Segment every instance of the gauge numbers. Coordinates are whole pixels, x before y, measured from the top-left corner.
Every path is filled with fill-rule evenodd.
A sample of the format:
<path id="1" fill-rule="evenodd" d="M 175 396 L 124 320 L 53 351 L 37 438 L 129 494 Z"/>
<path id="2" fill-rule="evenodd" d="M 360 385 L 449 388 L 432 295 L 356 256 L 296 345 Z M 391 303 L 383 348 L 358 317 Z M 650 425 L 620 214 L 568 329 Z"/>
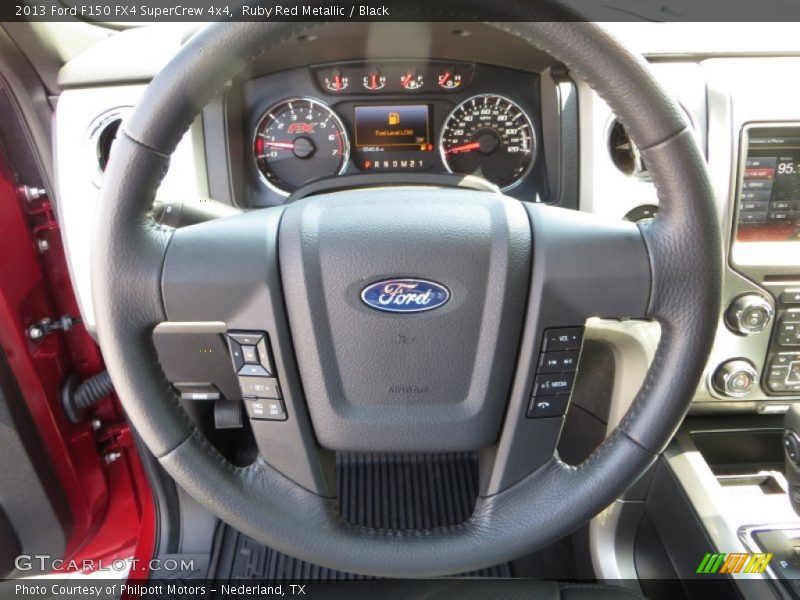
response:
<path id="1" fill-rule="evenodd" d="M 255 163 L 263 182 L 277 193 L 285 196 L 303 185 L 315 180 L 339 174 L 345 169 L 349 154 L 349 144 L 345 129 L 340 119 L 330 108 L 318 101 L 306 98 L 295 98 L 280 102 L 265 112 L 256 129 L 253 145 Z"/>
<path id="2" fill-rule="evenodd" d="M 532 168 L 536 152 L 536 138 L 531 120 L 517 104 L 502 96 L 487 94 L 472 97 L 458 105 L 448 116 L 442 129 L 440 148 L 443 162 L 450 173 L 479 176 L 493 183 L 502 189 L 507 190 L 517 185 Z"/>

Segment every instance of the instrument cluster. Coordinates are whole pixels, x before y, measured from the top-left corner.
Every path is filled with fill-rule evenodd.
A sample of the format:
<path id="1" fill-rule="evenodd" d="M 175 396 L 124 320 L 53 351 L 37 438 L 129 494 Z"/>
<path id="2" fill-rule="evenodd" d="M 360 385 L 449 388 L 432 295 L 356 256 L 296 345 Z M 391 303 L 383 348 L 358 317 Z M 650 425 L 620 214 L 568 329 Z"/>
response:
<path id="1" fill-rule="evenodd" d="M 482 177 L 506 192 L 527 182 L 529 189 L 536 182 L 530 182 L 537 159 L 539 133 L 537 97 L 538 75 L 516 72 L 510 77 L 502 68 L 463 63 L 427 61 L 416 63 L 389 61 L 380 64 L 344 63 L 306 69 L 304 86 L 298 73 L 267 76 L 273 97 L 278 89 L 289 93 L 265 105 L 262 97 L 256 99 L 257 85 L 251 91 L 256 104 L 263 104 L 254 123 L 250 150 L 258 180 L 274 198 L 253 202 L 257 205 L 277 203 L 305 185 L 343 174 L 407 172 L 424 172 Z M 281 85 L 280 76 L 296 81 L 295 85 Z"/>

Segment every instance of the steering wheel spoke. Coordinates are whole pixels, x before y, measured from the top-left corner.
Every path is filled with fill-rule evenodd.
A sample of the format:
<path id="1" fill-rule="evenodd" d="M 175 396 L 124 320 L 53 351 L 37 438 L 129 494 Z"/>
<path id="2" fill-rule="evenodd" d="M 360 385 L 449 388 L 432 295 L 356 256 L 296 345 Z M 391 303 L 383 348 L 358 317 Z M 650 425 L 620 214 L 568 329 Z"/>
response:
<path id="1" fill-rule="evenodd" d="M 332 494 L 332 456 L 317 448 L 302 393 L 287 324 L 278 268 L 277 249 L 278 227 L 283 207 L 246 213 L 176 230 L 171 241 L 164 263 L 162 287 L 167 321 L 158 327 L 156 332 L 172 331 L 184 334 L 212 331 L 228 340 L 221 345 L 232 355 L 213 357 L 214 364 L 223 363 L 225 380 L 216 384 L 230 401 L 242 401 L 262 459 L 291 480 L 313 492 L 325 496 Z M 191 362 L 191 357 L 183 357 L 184 361 Z"/>
<path id="2" fill-rule="evenodd" d="M 509 397 L 506 416 L 497 444 L 482 452 L 480 464 L 481 495 L 489 496 L 508 488 L 552 459 L 557 445 L 576 375 L 581 348 L 584 323 L 588 317 L 639 318 L 646 316 L 651 285 L 650 268 L 645 243 L 637 226 L 632 223 L 601 220 L 589 214 L 537 204 L 526 204 L 532 228 L 532 272 L 526 319 L 514 383 Z"/>
<path id="3" fill-rule="evenodd" d="M 581 326 L 588 317 L 616 318 L 643 318 L 647 315 L 651 289 L 651 270 L 648 252 L 640 230 L 636 224 L 599 218 L 587 213 L 535 204 L 526 204 L 532 225 L 534 245 L 533 252 L 532 299 L 536 304 L 530 305 L 543 327 Z"/>

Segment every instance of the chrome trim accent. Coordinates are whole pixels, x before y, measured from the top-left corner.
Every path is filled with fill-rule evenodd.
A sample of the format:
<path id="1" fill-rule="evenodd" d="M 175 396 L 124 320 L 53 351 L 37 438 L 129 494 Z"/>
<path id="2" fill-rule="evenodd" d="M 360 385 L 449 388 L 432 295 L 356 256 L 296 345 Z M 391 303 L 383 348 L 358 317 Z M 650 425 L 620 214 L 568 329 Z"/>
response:
<path id="1" fill-rule="evenodd" d="M 254 167 L 261 181 L 271 190 L 283 197 L 287 197 L 295 190 L 286 190 L 277 186 L 268 180 L 259 167 L 257 158 L 254 151 L 254 146 L 259 130 L 264 122 L 277 107 L 292 102 L 307 102 L 319 106 L 323 111 L 327 111 L 341 131 L 343 142 L 342 164 L 339 170 L 335 175 L 340 175 L 344 173 L 347 167 L 350 157 L 351 148 L 348 133 L 342 121 L 336 112 L 326 103 L 318 99 L 306 96 L 300 96 L 283 99 L 273 104 L 262 113 L 252 134 L 249 152 Z"/>
<path id="2" fill-rule="evenodd" d="M 512 183 L 507 186 L 500 188 L 501 192 L 506 192 L 520 185 L 522 181 L 528 177 L 532 170 L 538 156 L 538 140 L 534 126 L 533 121 L 526 111 L 521 108 L 518 103 L 505 96 L 491 93 L 485 93 L 472 96 L 466 99 L 454 107 L 443 120 L 438 142 L 440 157 L 444 166 L 448 173 L 457 175 L 470 176 L 475 176 L 470 174 L 454 173 L 447 161 L 443 143 L 444 136 L 447 129 L 448 122 L 459 109 L 467 103 L 483 97 L 498 98 L 507 102 L 519 110 L 527 122 L 531 132 L 531 160 L 526 170 Z"/>

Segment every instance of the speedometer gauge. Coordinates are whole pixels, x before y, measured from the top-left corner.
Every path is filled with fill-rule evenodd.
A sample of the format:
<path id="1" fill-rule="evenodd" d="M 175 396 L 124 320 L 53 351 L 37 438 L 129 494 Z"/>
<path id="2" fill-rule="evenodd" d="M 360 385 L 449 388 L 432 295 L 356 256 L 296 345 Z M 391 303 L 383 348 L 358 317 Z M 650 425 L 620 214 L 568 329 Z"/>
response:
<path id="1" fill-rule="evenodd" d="M 506 98 L 496 95 L 487 94 L 472 97 L 458 105 L 446 119 L 441 133 L 440 149 L 445 167 L 452 173 L 479 176 L 506 190 L 516 186 L 533 166 L 536 150 L 536 138 L 531 120 L 517 104 Z"/>
<path id="2" fill-rule="evenodd" d="M 253 144 L 254 159 L 262 180 L 277 193 L 285 196 L 305 184 L 318 179 L 339 174 L 345 169 L 349 154 L 349 142 L 342 122 L 330 108 L 315 99 L 295 98 L 280 102 L 267 110 L 257 126 Z"/>

